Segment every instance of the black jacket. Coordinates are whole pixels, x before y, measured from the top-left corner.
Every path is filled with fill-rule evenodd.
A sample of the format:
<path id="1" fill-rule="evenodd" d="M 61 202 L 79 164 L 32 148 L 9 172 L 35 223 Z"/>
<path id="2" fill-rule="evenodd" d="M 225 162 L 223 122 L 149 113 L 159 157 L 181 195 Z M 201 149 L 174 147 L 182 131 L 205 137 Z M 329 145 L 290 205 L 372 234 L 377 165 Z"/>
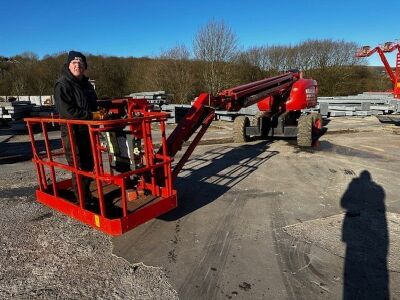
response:
<path id="1" fill-rule="evenodd" d="M 54 95 L 56 107 L 61 118 L 68 119 L 74 119 L 87 120 L 92 119 L 92 112 L 97 110 L 97 96 L 92 85 L 85 76 L 80 80 L 73 76 L 66 65 L 64 65 L 60 76 L 55 85 Z"/>

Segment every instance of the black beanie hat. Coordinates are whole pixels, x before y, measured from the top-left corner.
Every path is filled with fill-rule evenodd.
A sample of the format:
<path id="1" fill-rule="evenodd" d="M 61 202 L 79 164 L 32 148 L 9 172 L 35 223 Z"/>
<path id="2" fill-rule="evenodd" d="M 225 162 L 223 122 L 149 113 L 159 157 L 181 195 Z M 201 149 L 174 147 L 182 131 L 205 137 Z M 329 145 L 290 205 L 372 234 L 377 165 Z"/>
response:
<path id="1" fill-rule="evenodd" d="M 83 64 L 84 62 L 85 69 L 87 69 L 87 65 L 86 58 L 81 52 L 74 51 L 70 51 L 68 54 L 67 63 L 67 65 L 69 65 L 71 61 L 77 58 L 82 60 Z"/>

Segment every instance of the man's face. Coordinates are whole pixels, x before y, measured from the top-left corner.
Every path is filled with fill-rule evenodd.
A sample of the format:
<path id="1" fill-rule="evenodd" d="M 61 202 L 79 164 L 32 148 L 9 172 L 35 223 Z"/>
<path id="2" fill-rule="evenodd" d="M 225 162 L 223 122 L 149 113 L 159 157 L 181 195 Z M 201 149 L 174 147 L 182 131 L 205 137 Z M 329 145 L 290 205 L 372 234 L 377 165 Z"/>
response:
<path id="1" fill-rule="evenodd" d="M 70 72 L 71 72 L 75 77 L 80 78 L 83 76 L 85 69 L 83 61 L 80 58 L 76 58 L 70 62 L 69 67 Z"/>

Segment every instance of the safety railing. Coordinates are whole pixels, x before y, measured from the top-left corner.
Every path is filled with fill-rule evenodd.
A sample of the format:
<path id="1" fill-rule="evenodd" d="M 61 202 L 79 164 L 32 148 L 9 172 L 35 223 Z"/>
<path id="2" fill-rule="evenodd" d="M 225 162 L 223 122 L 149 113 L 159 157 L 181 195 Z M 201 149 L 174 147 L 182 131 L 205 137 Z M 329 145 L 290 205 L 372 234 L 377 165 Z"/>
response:
<path id="1" fill-rule="evenodd" d="M 164 199 L 170 199 L 170 209 L 176 206 L 176 193 L 173 189 L 171 170 L 172 159 L 168 154 L 166 134 L 165 134 L 167 114 L 159 112 L 145 112 L 141 111 L 131 118 L 124 119 L 96 121 L 76 120 L 69 120 L 56 118 L 29 118 L 25 119 L 32 145 L 33 161 L 36 167 L 38 182 L 38 200 L 68 214 L 84 214 L 90 212 L 106 219 L 121 219 L 128 218 L 142 208 L 146 207 L 148 213 L 141 217 L 140 224 L 151 217 L 162 213 L 163 209 L 149 210 L 153 202 L 157 203 Z M 75 134 L 78 127 L 87 130 L 90 141 L 90 148 L 94 166 L 93 170 L 84 170 L 79 165 L 79 156 Z M 55 125 L 59 125 L 65 128 L 70 145 L 72 160 L 68 165 L 65 159 L 65 146 L 62 142 L 62 149 L 55 149 L 52 145 L 48 129 Z M 84 177 L 89 178 L 92 182 L 91 189 L 98 206 L 98 211 L 91 211 L 86 209 L 88 203 L 81 183 Z M 118 153 L 125 152 L 128 157 L 123 157 L 125 166 L 123 172 L 116 167 Z M 76 180 L 77 197 L 72 197 L 72 178 L 65 178 L 65 172 L 75 176 Z M 39 152 L 37 145 L 39 138 L 44 140 L 45 151 Z M 139 222 L 130 220 L 121 231 L 125 231 Z M 62 207 L 72 205 L 80 209 L 70 213 Z M 141 198 L 149 199 L 138 205 L 130 205 Z M 114 203 L 118 201 L 119 213 L 112 212 Z M 105 194 L 105 190 L 110 190 L 114 191 L 114 198 Z M 73 216 L 93 225 L 91 221 L 87 222 L 78 216 Z M 127 149 L 115 149 L 122 146 Z M 100 223 L 95 220 L 94 225 Z M 117 132 L 120 136 L 115 138 Z"/>

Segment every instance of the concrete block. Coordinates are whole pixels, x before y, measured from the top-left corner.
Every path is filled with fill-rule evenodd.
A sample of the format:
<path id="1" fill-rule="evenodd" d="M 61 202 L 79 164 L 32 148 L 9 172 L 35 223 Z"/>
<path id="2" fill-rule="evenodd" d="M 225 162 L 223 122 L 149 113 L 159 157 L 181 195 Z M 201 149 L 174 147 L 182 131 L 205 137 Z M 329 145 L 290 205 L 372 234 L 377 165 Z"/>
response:
<path id="1" fill-rule="evenodd" d="M 330 111 L 330 116 L 333 117 L 346 116 L 346 112 L 344 111 Z"/>
<path id="2" fill-rule="evenodd" d="M 323 116 L 327 116 L 329 112 L 329 104 L 327 103 L 320 103 L 319 107 L 320 113 Z"/>
<path id="3" fill-rule="evenodd" d="M 362 102 L 361 105 L 361 110 L 366 110 L 364 111 L 369 110 L 370 110 L 371 102 L 369 101 L 365 101 L 367 102 Z"/>
<path id="4" fill-rule="evenodd" d="M 259 111 L 258 106 L 255 104 L 252 105 L 248 107 L 243 108 L 238 111 L 239 114 L 254 115 Z"/>
<path id="5" fill-rule="evenodd" d="M 30 101 L 29 96 L 19 96 L 18 99 L 18 101 Z"/>
<path id="6" fill-rule="evenodd" d="M 30 102 L 33 104 L 40 106 L 41 104 L 41 97 L 39 96 L 30 96 Z"/>
<path id="7" fill-rule="evenodd" d="M 349 110 L 345 108 L 348 108 L 344 105 L 329 105 L 329 110 L 336 110 L 340 111 L 344 110 L 342 111 Z"/>
<path id="8" fill-rule="evenodd" d="M 387 105 L 373 105 L 369 107 L 371 108 L 369 109 L 374 110 L 381 110 L 385 111 L 385 110 L 387 111 L 392 109 L 393 108 Z"/>
<path id="9" fill-rule="evenodd" d="M 219 115 L 219 120 L 231 122 L 234 120 L 233 116 L 225 115 Z"/>
<path id="10" fill-rule="evenodd" d="M 374 115 L 383 115 L 383 111 L 379 110 L 371 110 L 371 114 Z"/>
<path id="11" fill-rule="evenodd" d="M 373 113 L 370 111 L 357 111 L 353 114 L 356 116 L 369 116 Z"/>

